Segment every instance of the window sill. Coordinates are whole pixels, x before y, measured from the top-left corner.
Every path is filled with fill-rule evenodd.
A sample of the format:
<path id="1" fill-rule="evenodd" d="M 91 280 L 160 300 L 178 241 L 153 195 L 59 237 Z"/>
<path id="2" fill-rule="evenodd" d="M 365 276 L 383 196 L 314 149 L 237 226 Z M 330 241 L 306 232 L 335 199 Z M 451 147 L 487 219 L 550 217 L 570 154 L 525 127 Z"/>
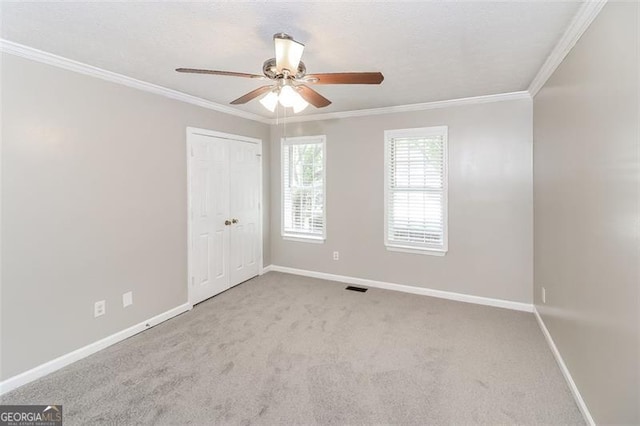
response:
<path id="1" fill-rule="evenodd" d="M 447 251 L 443 250 L 431 249 L 424 249 L 411 247 L 401 246 L 395 246 L 387 245 L 386 248 L 389 251 L 409 253 L 416 254 L 436 256 L 446 256 Z"/>
<path id="2" fill-rule="evenodd" d="M 325 240 L 325 238 L 317 237 L 304 237 L 298 236 L 282 235 L 283 240 L 289 241 L 300 242 L 316 244 L 324 244 Z"/>

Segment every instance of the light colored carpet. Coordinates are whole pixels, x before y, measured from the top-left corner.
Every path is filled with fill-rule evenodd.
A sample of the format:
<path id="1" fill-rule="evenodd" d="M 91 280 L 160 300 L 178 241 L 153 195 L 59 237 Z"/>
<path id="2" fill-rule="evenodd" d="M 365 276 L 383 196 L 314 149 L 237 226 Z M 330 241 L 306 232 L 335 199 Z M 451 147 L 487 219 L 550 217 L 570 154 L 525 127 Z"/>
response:
<path id="1" fill-rule="evenodd" d="M 201 304 L 189 312 L 124 341 L 2 397 L 2 403 L 64 404 L 65 424 L 424 424 L 582 424 L 583 420 L 532 314 L 375 289 L 362 293 L 346 291 L 344 284 L 272 272 L 251 280 Z"/>

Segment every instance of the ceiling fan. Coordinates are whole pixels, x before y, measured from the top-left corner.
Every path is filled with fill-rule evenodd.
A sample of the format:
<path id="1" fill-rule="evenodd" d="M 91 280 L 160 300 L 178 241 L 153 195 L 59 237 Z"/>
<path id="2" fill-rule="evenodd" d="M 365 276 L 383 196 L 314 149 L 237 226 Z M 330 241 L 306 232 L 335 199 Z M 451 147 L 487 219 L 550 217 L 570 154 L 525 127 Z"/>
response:
<path id="1" fill-rule="evenodd" d="M 290 36 L 284 33 L 278 33 L 273 36 L 275 47 L 275 57 L 265 61 L 263 65 L 263 75 L 224 71 L 186 68 L 176 68 L 177 72 L 228 76 L 248 78 L 266 81 L 271 79 L 272 83 L 260 87 L 232 101 L 231 105 L 244 104 L 258 97 L 263 96 L 260 101 L 264 107 L 273 112 L 279 102 L 283 107 L 292 107 L 295 113 L 302 111 L 310 104 L 318 108 L 322 108 L 332 104 L 329 100 L 307 85 L 310 84 L 381 84 L 384 78 L 381 72 L 354 72 L 307 74 L 305 64 L 301 60 L 304 48 L 303 44 L 296 41 Z"/>

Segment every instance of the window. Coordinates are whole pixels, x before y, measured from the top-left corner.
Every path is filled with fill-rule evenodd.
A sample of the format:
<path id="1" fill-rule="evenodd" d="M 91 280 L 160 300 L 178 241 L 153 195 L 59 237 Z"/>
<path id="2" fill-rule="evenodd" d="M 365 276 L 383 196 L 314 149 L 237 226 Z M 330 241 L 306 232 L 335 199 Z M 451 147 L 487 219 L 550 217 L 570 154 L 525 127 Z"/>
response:
<path id="1" fill-rule="evenodd" d="M 441 255 L 447 252 L 447 126 L 385 131 L 385 244 L 389 250 Z"/>
<path id="2" fill-rule="evenodd" d="M 282 182 L 283 186 L 282 199 L 282 236 L 286 239 L 290 239 L 317 242 L 323 242 L 326 236 L 325 217 L 325 136 L 286 138 L 282 140 Z"/>

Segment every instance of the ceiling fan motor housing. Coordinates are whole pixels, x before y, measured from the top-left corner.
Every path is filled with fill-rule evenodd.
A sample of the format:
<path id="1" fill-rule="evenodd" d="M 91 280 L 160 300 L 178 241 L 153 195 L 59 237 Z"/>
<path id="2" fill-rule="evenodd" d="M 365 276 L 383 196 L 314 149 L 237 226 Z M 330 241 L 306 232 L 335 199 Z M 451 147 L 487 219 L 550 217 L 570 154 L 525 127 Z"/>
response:
<path id="1" fill-rule="evenodd" d="M 277 72 L 276 62 L 276 58 L 270 58 L 264 62 L 263 67 L 263 71 L 264 75 L 270 79 L 274 79 L 284 78 L 286 74 Z M 289 77 L 297 79 L 303 78 L 306 74 L 306 67 L 304 62 L 300 61 L 297 70 L 296 74 L 289 74 Z"/>

